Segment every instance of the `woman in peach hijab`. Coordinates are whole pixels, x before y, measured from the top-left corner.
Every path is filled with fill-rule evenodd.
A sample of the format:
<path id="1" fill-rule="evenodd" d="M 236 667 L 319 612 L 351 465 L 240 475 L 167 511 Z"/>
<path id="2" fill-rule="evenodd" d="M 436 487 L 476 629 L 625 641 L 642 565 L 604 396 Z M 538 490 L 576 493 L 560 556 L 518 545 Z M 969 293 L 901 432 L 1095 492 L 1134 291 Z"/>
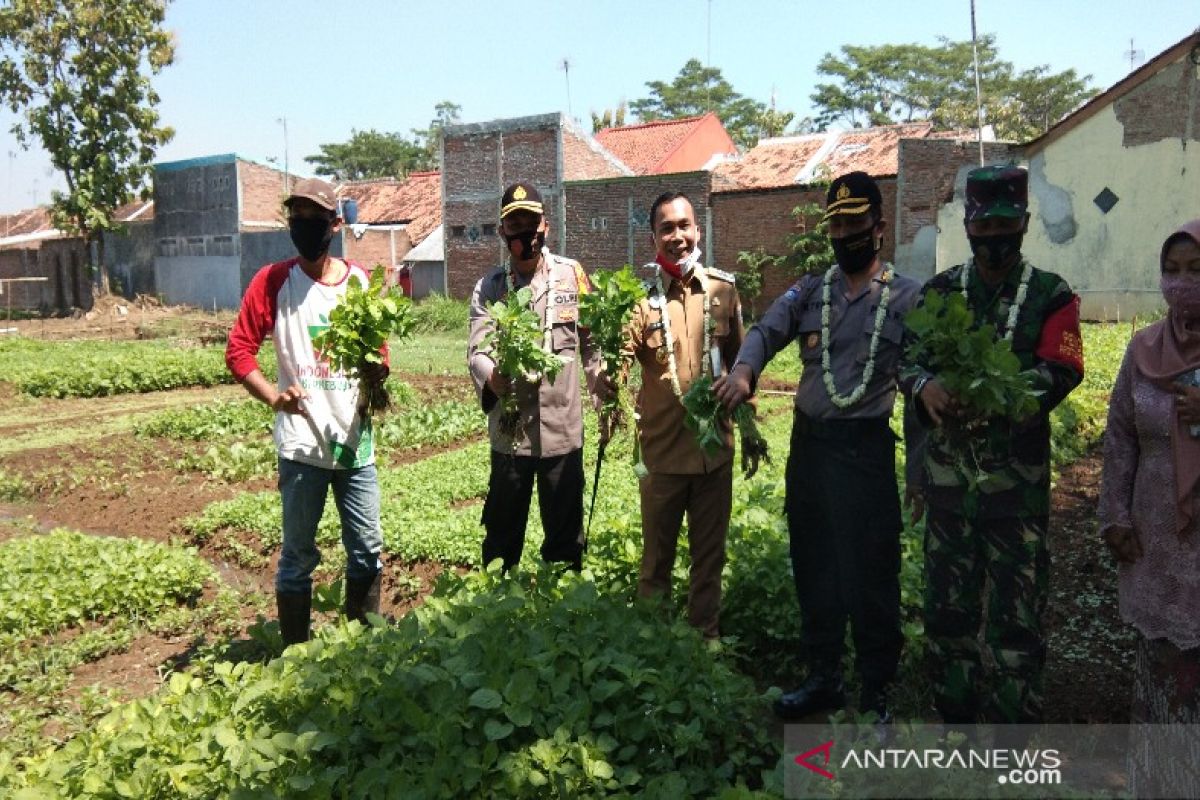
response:
<path id="1" fill-rule="evenodd" d="M 1169 307 L 1165 318 L 1134 334 L 1118 374 L 1109 409 L 1099 510 L 1102 537 L 1119 563 L 1119 605 L 1122 618 L 1136 627 L 1138 637 L 1132 723 L 1166 724 L 1174 731 L 1200 723 L 1200 387 L 1200 229 L 1200 218 L 1183 226 L 1164 241 L 1160 257 L 1162 291 Z M 1200 796 L 1200 773 L 1194 760 L 1189 767 L 1177 745 L 1196 749 L 1198 742 L 1161 742 L 1133 754 L 1131 778 L 1138 797 L 1155 788 L 1189 786 L 1198 790 L 1190 796 Z"/>

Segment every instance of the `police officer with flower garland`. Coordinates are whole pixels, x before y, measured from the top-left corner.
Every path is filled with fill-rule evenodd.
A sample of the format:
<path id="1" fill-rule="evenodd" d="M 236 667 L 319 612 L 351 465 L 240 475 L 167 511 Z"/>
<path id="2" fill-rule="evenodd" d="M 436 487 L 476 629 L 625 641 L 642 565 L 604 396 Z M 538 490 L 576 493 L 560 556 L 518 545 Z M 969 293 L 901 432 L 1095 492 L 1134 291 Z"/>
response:
<path id="1" fill-rule="evenodd" d="M 803 365 L 795 400 L 794 422 L 786 471 L 786 506 L 792 567 L 801 615 L 801 638 L 807 675 L 803 685 L 776 701 L 775 713 L 788 722 L 845 705 L 842 664 L 846 623 L 850 621 L 861 688 L 858 708 L 887 719 L 887 692 L 895 676 L 902 644 L 899 583 L 901 511 L 895 472 L 895 437 L 888 423 L 895 403 L 904 334 L 903 318 L 916 302 L 921 284 L 898 273 L 878 256 L 885 228 L 880 190 L 874 180 L 862 171 L 836 177 L 828 189 L 825 218 L 837 264 L 821 274 L 807 274 L 775 302 L 748 334 L 730 376 L 717 384 L 717 396 L 731 411 L 750 396 L 766 364 L 793 340 L 799 340 Z M 906 426 L 910 487 L 919 459 L 921 432 L 916 424 Z M 914 504 L 914 519 L 921 515 L 918 501 Z"/>
<path id="2" fill-rule="evenodd" d="M 554 254 L 544 244 L 549 227 L 540 193 L 531 183 L 521 182 L 509 186 L 502 195 L 499 232 L 508 253 L 507 261 L 478 280 L 471 299 L 468 365 L 483 411 L 488 414 L 491 462 L 488 492 L 481 518 L 486 532 L 483 544 L 483 563 L 499 558 L 507 571 L 521 560 L 535 477 L 545 538 L 540 552 L 544 561 L 564 563 L 576 570 L 581 569 L 583 546 L 583 432 L 580 378 L 581 366 L 591 391 L 602 396 L 609 390 L 602 377 L 601 359 L 586 330 L 578 326 L 578 299 L 591 285 L 580 263 Z M 484 340 L 493 327 L 487 306 L 526 286 L 532 290 L 531 309 L 541 321 L 550 350 L 569 359 L 554 380 L 511 381 L 500 373 Z M 520 422 L 514 438 L 501 422 L 503 396 L 511 392 L 517 395 Z"/>
<path id="3" fill-rule="evenodd" d="M 709 642 L 719 638 L 719 616 L 726 541 L 732 504 L 733 428 L 726 420 L 720 432 L 721 444 L 711 453 L 701 448 L 693 431 L 687 427 L 681 400 L 696 380 L 720 375 L 735 357 L 744 338 L 741 308 L 732 273 L 704 266 L 699 244 L 701 233 L 692 203 L 683 193 L 666 192 L 651 204 L 650 217 L 657 256 L 649 297 L 634 307 L 622 352 L 627 363 L 639 362 L 643 378 L 637 401 L 639 415 L 638 440 L 645 471 L 639 482 L 644 547 L 638 584 L 639 597 L 669 597 L 679 534 L 686 513 L 691 564 L 689 579 L 688 620 Z"/>
<path id="4" fill-rule="evenodd" d="M 1041 716 L 1041 677 L 1045 654 L 1041 618 L 1046 606 L 1049 562 L 1046 543 L 1050 495 L 1050 412 L 1081 382 L 1084 371 L 1078 297 L 1060 276 L 1033 267 L 1020 253 L 1028 223 L 1026 170 L 1017 167 L 991 166 L 972 170 L 966 180 L 965 228 L 974 258 L 933 277 L 922 289 L 921 302 L 931 293 L 964 295 L 977 325 L 993 324 L 997 336 L 1008 340 L 1039 395 L 1037 412 L 1020 423 L 994 417 L 967 426 L 959 404 L 925 363 L 905 364 L 901 386 L 913 399 L 922 422 L 931 427 L 923 471 L 923 493 L 928 512 L 925 546 L 925 631 L 934 664 L 935 701 L 946 722 L 1033 723 Z M 989 608 L 983 637 L 996 669 L 985 687 L 979 641 L 985 597 Z M 949 429 L 965 430 L 965 443 L 943 434 Z M 963 469 L 968 450 L 971 469 Z"/>

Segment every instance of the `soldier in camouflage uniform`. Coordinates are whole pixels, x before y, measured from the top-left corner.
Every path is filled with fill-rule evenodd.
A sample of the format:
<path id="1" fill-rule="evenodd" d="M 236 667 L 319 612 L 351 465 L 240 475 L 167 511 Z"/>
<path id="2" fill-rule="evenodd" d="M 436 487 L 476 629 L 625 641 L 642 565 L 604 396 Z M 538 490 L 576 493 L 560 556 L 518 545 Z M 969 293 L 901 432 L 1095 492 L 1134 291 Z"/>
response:
<path id="1" fill-rule="evenodd" d="M 1050 498 L 1050 413 L 1083 378 L 1083 357 L 1079 321 L 1079 299 L 1060 276 L 1034 268 L 1021 255 L 1021 243 L 1028 224 L 1026 171 L 1015 167 L 983 167 L 968 173 L 965 222 L 973 259 L 937 275 L 923 287 L 922 296 L 963 292 L 978 325 L 993 324 L 998 336 L 1011 337 L 1012 349 L 1040 392 L 1038 411 L 1020 423 L 993 417 L 969 435 L 970 458 L 980 467 L 973 486 L 961 465 L 968 453 L 946 437 L 944 424 L 960 418 L 959 404 L 924 363 L 908 363 L 902 373 L 901 388 L 913 398 L 921 421 L 936 429 L 927 441 L 922 486 L 927 512 L 925 548 L 925 630 L 935 667 L 935 696 L 939 712 L 947 722 L 1036 722 L 1041 714 L 1041 675 L 1045 653 L 1041 617 L 1046 605 L 1049 561 L 1046 541 Z M 995 668 L 985 689 L 978 641 L 985 594 L 988 610 L 983 638 Z"/>

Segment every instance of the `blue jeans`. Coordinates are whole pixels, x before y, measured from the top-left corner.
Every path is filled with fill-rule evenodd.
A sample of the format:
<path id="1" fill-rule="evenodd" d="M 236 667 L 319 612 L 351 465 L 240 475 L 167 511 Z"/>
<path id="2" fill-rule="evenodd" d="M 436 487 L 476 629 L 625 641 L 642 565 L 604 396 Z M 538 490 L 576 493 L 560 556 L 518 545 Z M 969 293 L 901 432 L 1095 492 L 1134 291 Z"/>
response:
<path id="1" fill-rule="evenodd" d="M 329 469 L 281 458 L 279 462 L 279 488 L 282 500 L 283 520 L 283 543 L 275 581 L 276 591 L 286 593 L 310 593 L 312 583 L 311 576 L 321 559 L 315 540 L 330 484 L 341 521 L 343 545 L 347 556 L 346 576 L 348 580 L 371 580 L 383 567 L 379 557 L 382 547 L 382 534 L 380 520 L 380 496 L 375 465 L 352 469 Z"/>

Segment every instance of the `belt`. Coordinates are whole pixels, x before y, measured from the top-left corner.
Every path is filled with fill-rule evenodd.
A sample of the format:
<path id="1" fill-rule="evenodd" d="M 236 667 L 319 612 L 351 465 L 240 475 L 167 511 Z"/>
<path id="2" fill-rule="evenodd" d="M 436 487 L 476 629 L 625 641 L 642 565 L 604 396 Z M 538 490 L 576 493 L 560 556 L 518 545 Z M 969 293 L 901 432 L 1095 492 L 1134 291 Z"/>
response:
<path id="1" fill-rule="evenodd" d="M 839 420 L 815 420 L 797 409 L 794 414 L 794 435 L 825 441 L 848 442 L 855 441 L 861 438 L 886 434 L 893 437 L 888 417 L 843 419 Z"/>

